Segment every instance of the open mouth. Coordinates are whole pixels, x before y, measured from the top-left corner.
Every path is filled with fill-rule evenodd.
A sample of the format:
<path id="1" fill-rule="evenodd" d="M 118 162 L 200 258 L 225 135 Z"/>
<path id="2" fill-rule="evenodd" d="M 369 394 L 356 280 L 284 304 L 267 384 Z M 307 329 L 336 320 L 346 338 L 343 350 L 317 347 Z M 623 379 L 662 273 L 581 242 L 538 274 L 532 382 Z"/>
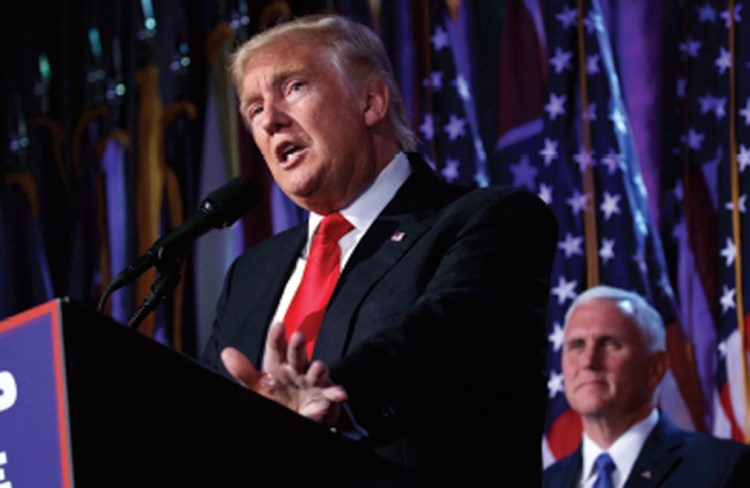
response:
<path id="1" fill-rule="evenodd" d="M 278 160 L 282 163 L 288 163 L 292 162 L 298 158 L 302 154 L 303 147 L 293 143 L 289 142 L 290 143 L 284 143 L 279 146 L 276 151 Z"/>

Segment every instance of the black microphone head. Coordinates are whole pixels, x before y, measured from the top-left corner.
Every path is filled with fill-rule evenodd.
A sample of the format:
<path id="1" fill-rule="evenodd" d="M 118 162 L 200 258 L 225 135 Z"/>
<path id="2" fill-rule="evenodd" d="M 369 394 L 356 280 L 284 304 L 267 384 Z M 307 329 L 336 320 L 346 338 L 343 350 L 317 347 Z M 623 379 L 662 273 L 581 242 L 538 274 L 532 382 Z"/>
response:
<path id="1" fill-rule="evenodd" d="M 221 228 L 229 226 L 235 222 L 254 206 L 256 205 L 259 199 L 257 191 L 253 185 L 245 177 L 240 175 L 230 180 L 224 185 L 210 193 L 203 201 L 200 207 L 201 211 L 205 212 L 210 217 L 213 228 Z"/>

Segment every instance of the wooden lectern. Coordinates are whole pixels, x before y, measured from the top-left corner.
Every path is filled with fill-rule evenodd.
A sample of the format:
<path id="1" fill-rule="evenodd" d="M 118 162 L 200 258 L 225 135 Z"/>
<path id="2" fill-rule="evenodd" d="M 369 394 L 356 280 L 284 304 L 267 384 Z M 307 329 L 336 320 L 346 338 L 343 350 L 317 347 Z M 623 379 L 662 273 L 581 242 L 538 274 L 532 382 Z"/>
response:
<path id="1" fill-rule="evenodd" d="M 0 322 L 0 488 L 21 486 L 48 487 L 297 487 L 415 486 L 398 468 L 352 442 L 257 395 L 212 372 L 189 358 L 70 300 L 57 299 Z"/>

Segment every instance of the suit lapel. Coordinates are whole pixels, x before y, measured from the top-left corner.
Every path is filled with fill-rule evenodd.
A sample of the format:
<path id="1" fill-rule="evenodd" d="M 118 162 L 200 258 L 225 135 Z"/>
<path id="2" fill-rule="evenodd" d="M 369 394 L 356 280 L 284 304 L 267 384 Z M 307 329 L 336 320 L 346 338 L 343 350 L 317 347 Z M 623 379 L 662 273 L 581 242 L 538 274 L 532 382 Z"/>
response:
<path id="1" fill-rule="evenodd" d="M 554 487 L 571 488 L 576 488 L 578 485 L 578 481 L 581 476 L 582 466 L 582 448 L 580 443 L 578 449 L 572 453 L 569 457 L 564 458 L 560 461 L 563 465 L 558 473 L 558 477 L 550 484 L 550 488 Z"/>
<path id="2" fill-rule="evenodd" d="M 278 305 L 281 295 L 299 256 L 307 237 L 307 227 L 306 222 L 275 238 L 270 257 L 259 262 L 254 269 L 247 271 L 248 276 L 252 276 L 255 282 L 246 288 L 252 290 L 245 299 L 245 316 L 242 321 L 241 336 L 236 343 L 248 345 L 244 351 L 255 365 L 259 364 L 265 347 L 265 340 L 268 328 Z"/>
<path id="3" fill-rule="evenodd" d="M 647 439 L 636 461 L 625 485 L 626 488 L 642 488 L 660 486 L 665 478 L 669 475 L 681 459 L 677 451 L 684 441 L 677 428 L 660 413 L 660 419 L 656 426 Z"/>
<path id="4" fill-rule="evenodd" d="M 329 362 L 339 358 L 345 351 L 354 321 L 353 317 L 367 293 L 399 260 L 430 227 L 429 217 L 436 213 L 439 180 L 424 162 L 411 158 L 413 173 L 375 221 L 360 242 L 342 273 L 327 310 L 317 339 L 313 357 Z"/>

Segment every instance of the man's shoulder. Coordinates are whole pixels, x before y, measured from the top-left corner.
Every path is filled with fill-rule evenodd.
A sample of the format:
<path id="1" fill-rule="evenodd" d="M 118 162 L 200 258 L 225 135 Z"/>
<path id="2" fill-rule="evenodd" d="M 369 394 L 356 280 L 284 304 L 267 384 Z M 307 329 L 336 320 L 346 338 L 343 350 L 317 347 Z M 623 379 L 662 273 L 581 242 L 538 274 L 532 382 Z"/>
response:
<path id="1" fill-rule="evenodd" d="M 580 448 L 572 453 L 556 461 L 543 470 L 543 487 L 555 487 L 572 486 L 573 481 L 577 478 L 579 468 L 580 470 L 581 457 Z"/>
<path id="2" fill-rule="evenodd" d="M 499 185 L 492 185 L 485 187 L 468 189 L 463 187 L 454 188 L 450 206 L 456 208 L 468 208 L 475 207 L 499 209 L 506 208 L 516 213 L 533 212 L 541 212 L 551 214 L 549 207 L 535 194 L 523 188 Z"/>
<path id="3" fill-rule="evenodd" d="M 722 438 L 709 434 L 685 429 L 678 426 L 672 422 L 669 418 L 662 416 L 655 432 L 662 439 L 661 441 L 668 445 L 673 442 L 682 444 L 684 449 L 694 449 L 711 454 L 715 453 L 721 455 L 732 453 L 739 455 L 745 452 L 750 452 L 750 446 L 737 441 Z"/>
<path id="4" fill-rule="evenodd" d="M 634 470 L 638 471 L 671 459 L 675 467 L 669 479 L 676 483 L 695 481 L 695 486 L 707 486 L 707 483 L 716 483 L 722 479 L 733 480 L 727 486 L 750 486 L 750 447 L 739 442 L 721 438 L 708 434 L 679 428 L 668 419 L 662 418 L 644 447 Z"/>
<path id="5" fill-rule="evenodd" d="M 737 441 L 721 438 L 708 434 L 689 431 L 683 431 L 683 435 L 686 449 L 697 451 L 700 455 L 715 456 L 726 458 L 733 458 L 745 455 L 750 455 L 750 446 Z"/>

